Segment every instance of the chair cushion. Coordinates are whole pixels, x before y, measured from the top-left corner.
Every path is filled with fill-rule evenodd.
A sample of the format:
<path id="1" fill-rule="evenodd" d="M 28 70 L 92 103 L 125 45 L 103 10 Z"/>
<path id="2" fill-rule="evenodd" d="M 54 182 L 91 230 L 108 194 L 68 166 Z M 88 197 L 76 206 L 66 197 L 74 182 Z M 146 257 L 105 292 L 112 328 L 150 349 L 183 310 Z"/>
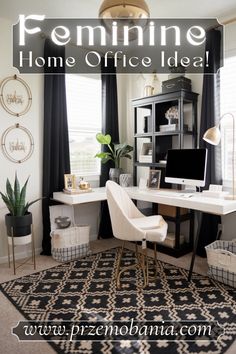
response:
<path id="1" fill-rule="evenodd" d="M 138 228 L 146 231 L 146 240 L 152 242 L 161 242 L 165 240 L 167 232 L 167 224 L 164 220 L 162 216 L 158 215 L 154 215 L 154 216 L 143 217 L 139 218 L 134 218 L 130 219 L 130 221 L 134 226 Z"/>
<path id="2" fill-rule="evenodd" d="M 136 218 L 131 218 L 130 220 L 136 227 L 141 229 L 144 230 L 148 230 L 161 227 L 160 226 L 160 222 L 164 219 L 159 215 L 155 215 L 151 216 Z"/>

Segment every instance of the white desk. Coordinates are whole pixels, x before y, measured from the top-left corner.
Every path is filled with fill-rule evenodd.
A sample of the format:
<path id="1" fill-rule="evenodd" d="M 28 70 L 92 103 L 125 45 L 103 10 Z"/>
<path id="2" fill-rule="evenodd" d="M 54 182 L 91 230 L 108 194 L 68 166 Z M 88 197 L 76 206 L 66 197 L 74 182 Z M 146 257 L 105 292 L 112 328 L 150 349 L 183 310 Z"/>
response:
<path id="1" fill-rule="evenodd" d="M 138 187 L 130 187 L 126 189 L 129 195 L 132 199 L 146 201 L 148 202 L 164 204 L 178 207 L 190 209 L 208 213 L 219 215 L 225 215 L 236 211 L 236 200 L 232 201 L 223 199 L 206 197 L 201 193 L 196 193 L 189 197 L 175 196 L 175 194 L 166 196 L 158 194 L 158 190 L 139 190 Z"/>
<path id="2" fill-rule="evenodd" d="M 91 192 L 71 195 L 61 192 L 54 192 L 53 195 L 53 200 L 58 201 L 64 204 L 71 205 L 83 204 L 87 203 L 94 202 L 102 201 L 107 199 L 105 186 L 100 188 L 94 188 Z"/>
<path id="3" fill-rule="evenodd" d="M 141 190 L 137 187 L 129 187 L 125 189 L 131 198 L 136 200 L 162 204 L 185 208 L 199 211 L 219 215 L 225 215 L 236 211 L 236 200 L 234 201 L 215 198 L 204 197 L 204 195 L 200 193 L 196 193 L 191 197 L 185 197 L 175 196 L 175 194 L 166 196 L 158 194 L 158 191 L 152 190 Z M 68 205 L 74 205 L 107 200 L 105 187 L 100 188 L 94 188 L 92 192 L 74 195 L 66 194 L 62 192 L 53 192 L 53 199 Z"/>
<path id="4" fill-rule="evenodd" d="M 133 199 L 143 201 L 168 205 L 190 209 L 195 210 L 198 218 L 198 225 L 200 225 L 203 212 L 214 214 L 222 216 L 232 213 L 236 211 L 236 200 L 233 201 L 216 198 L 205 197 L 202 193 L 197 193 L 190 197 L 176 196 L 175 194 L 166 196 L 158 194 L 158 191 L 152 190 L 139 190 L 138 187 L 128 187 L 126 189 L 129 195 Z M 65 204 L 74 205 L 93 202 L 102 201 L 107 199 L 106 194 L 105 187 L 101 188 L 96 188 L 90 193 L 75 195 L 70 195 L 60 192 L 53 193 L 53 199 Z M 188 278 L 190 281 L 192 273 L 199 236 L 200 231 L 200 227 L 198 227 L 196 238 L 194 244 L 194 248 Z"/>

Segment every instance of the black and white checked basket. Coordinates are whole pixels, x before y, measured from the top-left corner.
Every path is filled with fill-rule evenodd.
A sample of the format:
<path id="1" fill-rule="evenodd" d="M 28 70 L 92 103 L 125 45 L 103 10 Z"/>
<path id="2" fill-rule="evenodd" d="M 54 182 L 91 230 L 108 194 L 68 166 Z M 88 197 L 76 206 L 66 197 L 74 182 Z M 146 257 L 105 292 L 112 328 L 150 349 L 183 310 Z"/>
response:
<path id="1" fill-rule="evenodd" d="M 54 259 L 60 262 L 64 262 L 76 259 L 82 258 L 91 253 L 89 243 L 89 237 L 90 227 L 87 225 L 76 225 L 78 226 L 71 227 L 64 229 L 57 229 L 51 232 L 52 255 Z"/>
<path id="2" fill-rule="evenodd" d="M 208 267 L 209 265 L 208 275 L 216 280 L 225 284 L 236 288 L 236 240 L 228 241 L 219 240 L 212 243 L 205 247 L 207 255 Z"/>

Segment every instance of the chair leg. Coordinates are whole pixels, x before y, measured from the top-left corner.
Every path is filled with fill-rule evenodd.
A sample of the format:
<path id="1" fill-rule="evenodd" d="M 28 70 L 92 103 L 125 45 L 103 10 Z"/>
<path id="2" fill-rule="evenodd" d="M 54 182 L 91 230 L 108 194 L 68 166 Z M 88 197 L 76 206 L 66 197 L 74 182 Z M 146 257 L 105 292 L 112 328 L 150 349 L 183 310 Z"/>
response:
<path id="1" fill-rule="evenodd" d="M 143 287 L 145 288 L 147 282 L 146 281 L 146 267 L 145 260 L 146 256 L 142 253 L 141 252 L 141 256 L 138 251 L 137 241 L 135 244 L 135 250 L 137 261 L 137 263 L 138 267 L 142 269 L 143 275 L 144 283 Z"/>
<path id="2" fill-rule="evenodd" d="M 116 284 L 117 288 L 120 288 L 120 274 L 121 276 L 120 266 L 123 252 L 125 244 L 125 241 L 123 241 L 122 246 L 119 251 L 118 258 L 117 268 L 116 275 Z"/>
<path id="3" fill-rule="evenodd" d="M 154 273 L 154 277 L 158 276 L 157 275 L 157 265 L 158 267 L 157 258 L 157 245 L 158 244 L 154 243 L 154 262 L 155 266 Z"/>

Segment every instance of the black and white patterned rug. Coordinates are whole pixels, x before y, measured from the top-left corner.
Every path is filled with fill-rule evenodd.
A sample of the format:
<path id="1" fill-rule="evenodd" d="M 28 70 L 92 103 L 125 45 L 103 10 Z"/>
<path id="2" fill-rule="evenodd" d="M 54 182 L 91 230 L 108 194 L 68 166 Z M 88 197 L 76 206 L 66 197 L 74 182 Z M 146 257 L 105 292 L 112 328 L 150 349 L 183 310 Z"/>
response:
<path id="1" fill-rule="evenodd" d="M 96 354 L 131 354 L 138 353 L 142 354 L 207 353 L 224 353 L 236 338 L 236 305 L 235 290 L 201 275 L 194 273 L 191 282 L 187 281 L 187 271 L 183 269 L 158 261 L 158 273 L 156 281 L 151 281 L 147 288 L 142 289 L 142 273 L 138 270 L 130 270 L 125 272 L 122 278 L 122 289 L 115 289 L 115 274 L 117 263 L 117 248 L 105 252 L 90 256 L 84 259 L 67 263 L 11 281 L 1 284 L 1 289 L 5 295 L 24 316 L 27 320 L 36 321 L 66 321 L 70 320 L 76 323 L 83 320 L 114 321 L 121 321 L 126 324 L 133 319 L 139 321 L 151 321 L 158 322 L 171 320 L 177 321 L 218 321 L 225 331 L 216 341 L 204 340 L 187 341 L 183 340 L 156 340 L 150 341 L 146 339 L 133 341 L 125 339 L 121 339 L 117 341 L 92 341 L 88 340 L 72 341 L 66 340 L 62 341 L 54 340 L 49 343 L 57 353 Z M 128 250 L 124 252 L 123 264 L 128 265 L 134 261 L 134 253 Z"/>

